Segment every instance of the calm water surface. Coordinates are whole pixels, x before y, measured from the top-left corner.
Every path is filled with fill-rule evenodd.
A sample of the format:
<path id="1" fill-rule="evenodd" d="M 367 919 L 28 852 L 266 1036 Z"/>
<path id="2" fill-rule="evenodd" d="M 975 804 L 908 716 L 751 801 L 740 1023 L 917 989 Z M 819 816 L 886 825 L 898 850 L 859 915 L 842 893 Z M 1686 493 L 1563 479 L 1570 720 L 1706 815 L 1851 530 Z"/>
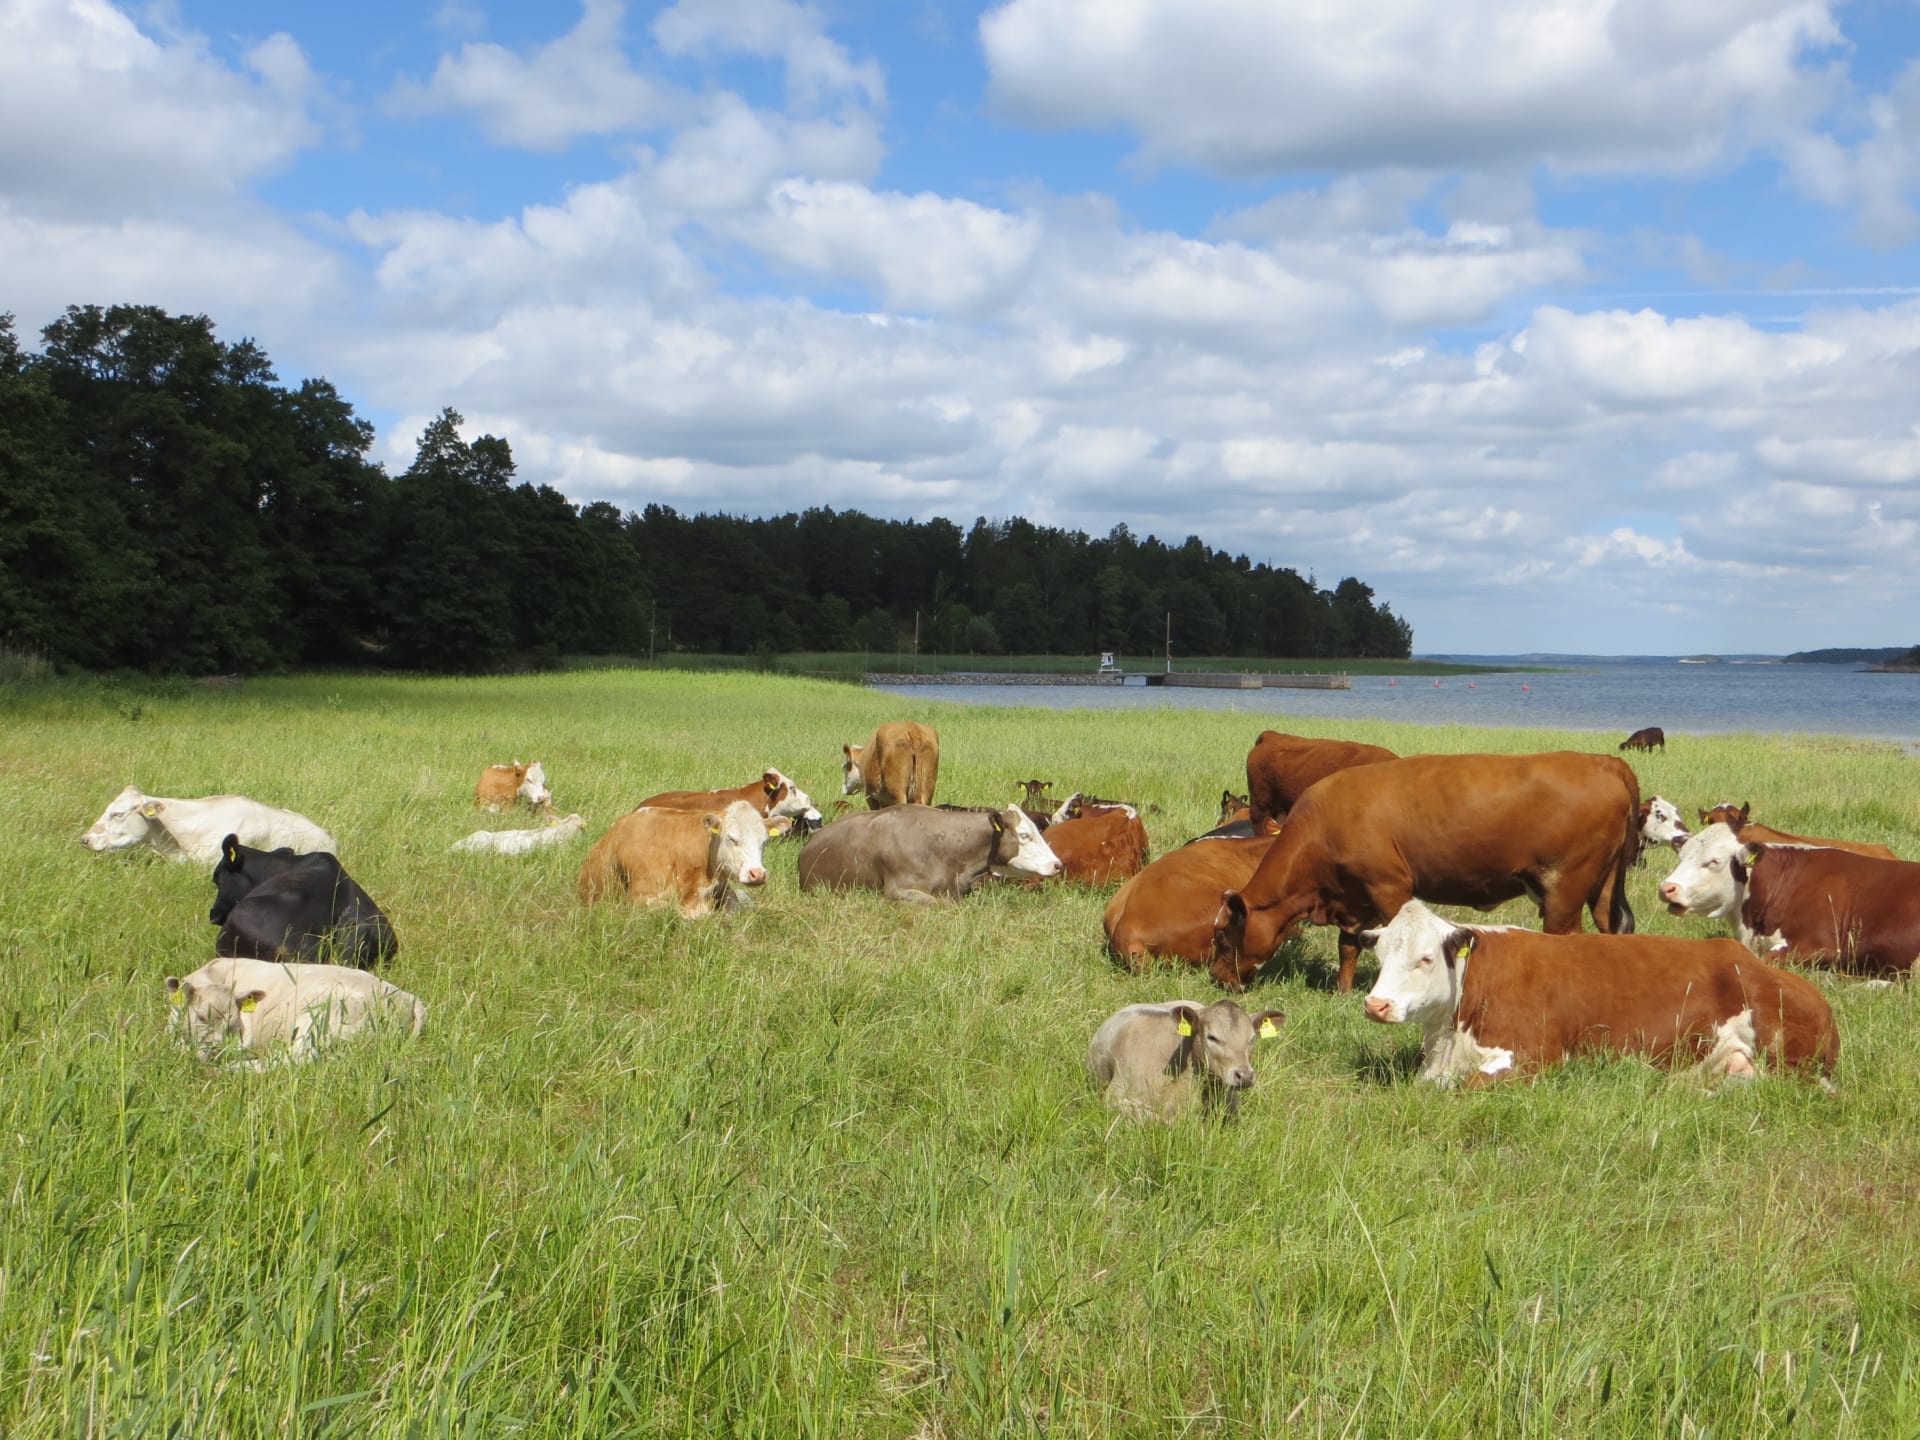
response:
<path id="1" fill-rule="evenodd" d="M 1225 691 L 1124 687 L 931 685 L 881 687 L 924 698 L 990 705 L 1097 709 L 1151 706 L 1229 710 L 1276 717 L 1371 718 L 1417 723 L 1580 729 L 1626 733 L 1653 724 L 1671 733 L 1838 733 L 1920 744 L 1920 675 L 1877 675 L 1844 666 L 1759 664 L 1595 663 L 1590 668 L 1544 674 L 1494 673 L 1430 678 L 1354 676 L 1351 691 Z"/>

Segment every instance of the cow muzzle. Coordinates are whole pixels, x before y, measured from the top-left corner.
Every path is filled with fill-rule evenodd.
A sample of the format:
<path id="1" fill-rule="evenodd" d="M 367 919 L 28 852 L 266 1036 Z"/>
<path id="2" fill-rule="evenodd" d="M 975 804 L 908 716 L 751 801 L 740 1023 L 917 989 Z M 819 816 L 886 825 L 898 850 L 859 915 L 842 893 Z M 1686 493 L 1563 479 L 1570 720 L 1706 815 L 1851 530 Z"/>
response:
<path id="1" fill-rule="evenodd" d="M 763 868 L 755 867 L 744 872 L 741 877 L 741 882 L 744 886 L 755 887 L 763 885 L 767 878 L 767 873 Z"/>
<path id="2" fill-rule="evenodd" d="M 1381 1023 L 1393 1023 L 1397 1020 L 1395 1003 L 1386 997 L 1375 995 L 1369 995 L 1364 1002 L 1364 1011 L 1368 1019 Z"/>

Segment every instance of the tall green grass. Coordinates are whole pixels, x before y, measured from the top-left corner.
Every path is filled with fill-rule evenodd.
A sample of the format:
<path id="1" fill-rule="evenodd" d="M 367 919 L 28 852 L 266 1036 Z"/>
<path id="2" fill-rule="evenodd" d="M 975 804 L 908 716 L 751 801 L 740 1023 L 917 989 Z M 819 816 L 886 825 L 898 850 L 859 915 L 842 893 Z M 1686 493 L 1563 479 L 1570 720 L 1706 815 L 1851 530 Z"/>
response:
<path id="1" fill-rule="evenodd" d="M 513 861 L 445 853 L 477 820 L 468 797 L 484 763 L 541 758 L 561 809 L 586 812 L 590 836 L 651 790 L 741 782 L 773 763 L 826 802 L 837 788 L 839 745 L 894 717 L 940 725 L 942 799 L 1001 802 L 1027 775 L 1140 801 L 1158 850 L 1204 829 L 1263 720 L 1175 708 L 1093 713 L 948 707 L 797 679 L 609 672 L 485 681 L 294 679 L 219 691 L 18 686 L 0 711 L 0 770 L 11 820 L 0 846 L 0 1435 L 35 1436 L 1557 1436 L 1905 1435 L 1920 1432 L 1920 1082 L 1913 992 L 1833 986 L 1845 1043 L 1837 1097 L 1785 1079 L 1712 1095 L 1634 1063 L 1583 1062 L 1529 1084 L 1454 1095 L 1406 1083 L 1418 1042 L 1325 990 L 1332 936 L 1311 932 L 1253 997 L 1290 1013 L 1237 1125 L 1116 1124 L 1080 1071 L 1091 1029 L 1122 1003 L 1208 991 L 1197 974 L 1121 975 L 1099 953 L 1102 893 L 1004 888 L 928 910 L 796 891 L 792 846 L 770 847 L 771 883 L 743 913 L 707 921 L 575 903 L 572 882 L 587 845 Z M 303 1070 L 212 1072 L 165 1041 L 163 981 L 211 955 L 202 870 L 84 852 L 74 838 L 129 780 L 161 794 L 247 793 L 319 819 L 402 936 L 391 977 L 433 1006 L 422 1040 L 383 1036 Z M 1667 752 L 1634 759 L 1644 786 L 1690 809 L 1732 796 L 1785 829 L 1873 838 L 1920 856 L 1920 770 L 1894 746 L 1831 739 L 1675 736 Z M 1339 732 L 1407 752 L 1610 747 L 1613 736 L 1352 723 Z M 1708 935 L 1654 905 L 1658 861 L 1631 882 L 1642 929 Z"/>

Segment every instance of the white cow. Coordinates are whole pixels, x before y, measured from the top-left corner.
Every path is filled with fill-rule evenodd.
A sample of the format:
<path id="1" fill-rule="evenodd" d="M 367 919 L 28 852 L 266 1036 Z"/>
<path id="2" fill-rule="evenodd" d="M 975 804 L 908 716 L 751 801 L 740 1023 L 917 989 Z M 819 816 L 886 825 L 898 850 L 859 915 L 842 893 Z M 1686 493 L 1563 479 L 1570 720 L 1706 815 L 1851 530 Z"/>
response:
<path id="1" fill-rule="evenodd" d="M 249 1054 L 240 1064 L 256 1069 L 282 1045 L 286 1053 L 273 1057 L 301 1064 L 315 1057 L 323 1046 L 349 1039 L 374 1025 L 406 1023 L 416 1037 L 423 1029 L 427 1006 L 420 999 L 365 971 L 338 966 L 221 957 L 185 977 L 167 976 L 171 1032 L 202 1059 L 213 1060 L 230 1045 Z"/>
<path id="2" fill-rule="evenodd" d="M 222 840 L 231 833 L 241 844 L 264 850 L 288 847 L 299 853 L 337 852 L 335 841 L 326 831 L 303 815 L 239 796 L 217 796 L 189 799 L 149 796 L 130 784 L 111 802 L 98 820 L 80 838 L 81 843 L 95 852 L 126 850 L 145 845 L 173 860 L 212 863 L 220 857 Z"/>
<path id="3" fill-rule="evenodd" d="M 476 831 L 453 845 L 450 850 L 461 853 L 489 853 L 517 856 L 558 845 L 583 833 L 585 823 L 583 815 L 574 813 L 562 818 L 554 818 L 544 827 L 501 831 Z"/>
<path id="4" fill-rule="evenodd" d="M 1208 1005 L 1187 1001 L 1129 1005 L 1108 1018 L 1093 1035 L 1085 1062 L 1090 1080 L 1104 1091 L 1107 1104 L 1134 1119 L 1172 1121 L 1188 1106 L 1197 1085 L 1206 1111 L 1224 1103 L 1229 1115 L 1236 1112 L 1241 1093 L 1255 1083 L 1251 1055 L 1254 1039 L 1274 1035 L 1285 1014 L 1271 1010 L 1250 1018 L 1235 1001 L 1224 1000 Z"/>

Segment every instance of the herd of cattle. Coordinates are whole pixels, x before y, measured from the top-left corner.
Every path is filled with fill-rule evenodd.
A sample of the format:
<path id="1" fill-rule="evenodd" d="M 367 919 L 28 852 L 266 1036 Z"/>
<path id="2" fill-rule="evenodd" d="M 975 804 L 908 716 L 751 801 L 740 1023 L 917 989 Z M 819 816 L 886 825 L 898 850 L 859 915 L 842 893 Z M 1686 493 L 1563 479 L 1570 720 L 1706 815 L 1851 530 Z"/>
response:
<path id="1" fill-rule="evenodd" d="M 1262 732 L 1248 756 L 1246 795 L 1224 794 L 1221 826 L 1148 863 L 1147 835 L 1135 805 L 1076 794 L 1049 813 L 1046 781 L 1024 781 L 1025 804 L 1002 808 L 937 805 L 938 736 L 929 726 L 895 721 L 842 752 L 842 792 L 867 804 L 828 823 L 806 793 L 775 768 L 738 789 L 669 792 L 646 798 L 594 843 L 578 875 L 579 898 L 673 905 L 690 918 L 736 907 L 767 880 L 762 848 L 772 837 L 805 836 L 797 867 L 801 889 L 872 889 L 901 902 L 957 899 L 996 879 L 1120 885 L 1103 914 L 1108 954 L 1136 972 L 1169 960 L 1205 969 L 1221 988 L 1238 993 L 1305 923 L 1339 931 L 1337 990 L 1350 991 L 1359 952 L 1374 950 L 1380 973 L 1363 1006 L 1368 1019 L 1422 1026 L 1423 1077 L 1443 1084 L 1536 1070 L 1583 1049 L 1633 1054 L 1717 1079 L 1752 1077 L 1763 1062 L 1826 1082 L 1840 1043 L 1831 1009 L 1817 988 L 1778 961 L 1873 973 L 1909 973 L 1920 956 L 1920 868 L 1877 844 L 1787 834 L 1752 821 L 1748 804 L 1700 809 L 1697 834 L 1668 800 L 1641 797 L 1633 768 L 1613 754 L 1399 755 L 1376 746 Z M 301 815 L 237 796 L 169 800 L 128 787 L 81 838 L 94 851 L 149 847 L 179 860 L 214 863 L 216 960 L 167 984 L 176 1031 L 207 1058 L 236 1043 L 255 1067 L 274 1050 L 301 1060 L 383 1016 L 422 1026 L 425 1004 L 368 972 L 398 951 L 389 920 L 339 864 L 331 835 Z M 1253 1079 L 1252 1044 L 1285 1017 L 1225 1000 L 1126 1006 L 1096 1030 L 1086 1069 L 1117 1109 L 1143 1117 L 1173 1114 L 1191 1089 L 1229 1109 Z M 452 848 L 520 855 L 584 832 L 582 816 L 556 814 L 542 765 L 513 763 L 484 771 L 473 803 L 494 813 L 525 804 L 541 819 L 533 829 L 475 832 Z M 1733 940 L 1637 936 L 1627 875 L 1654 848 L 1678 853 L 1657 894 L 1670 911 L 1727 921 Z M 1428 903 L 1487 909 L 1523 896 L 1539 907 L 1542 929 L 1456 924 Z M 1637 731 L 1621 749 L 1665 745 L 1659 730 Z"/>

